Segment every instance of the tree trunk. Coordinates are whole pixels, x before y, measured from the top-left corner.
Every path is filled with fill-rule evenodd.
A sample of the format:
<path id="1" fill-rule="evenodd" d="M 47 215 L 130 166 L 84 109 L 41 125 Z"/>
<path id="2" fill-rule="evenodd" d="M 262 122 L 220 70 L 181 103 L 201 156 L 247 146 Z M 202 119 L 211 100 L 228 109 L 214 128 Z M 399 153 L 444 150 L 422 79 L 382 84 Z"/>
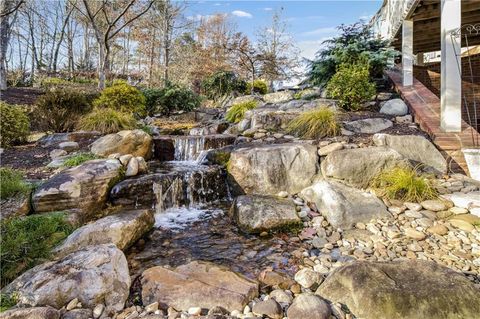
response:
<path id="1" fill-rule="evenodd" d="M 6 56 L 10 33 L 8 29 L 9 29 L 9 16 L 0 17 L 0 90 L 7 90 L 7 81 L 6 60 Z M 2 4 L 0 4 L 0 12 L 6 12 L 8 8 L 7 8 L 9 1 L 2 1 Z"/>
<path id="2" fill-rule="evenodd" d="M 101 91 L 105 88 L 105 84 L 107 68 L 107 63 L 108 59 L 107 54 L 105 47 L 102 43 L 98 43 L 99 48 L 98 57 L 98 76 L 99 78 L 98 87 Z"/>

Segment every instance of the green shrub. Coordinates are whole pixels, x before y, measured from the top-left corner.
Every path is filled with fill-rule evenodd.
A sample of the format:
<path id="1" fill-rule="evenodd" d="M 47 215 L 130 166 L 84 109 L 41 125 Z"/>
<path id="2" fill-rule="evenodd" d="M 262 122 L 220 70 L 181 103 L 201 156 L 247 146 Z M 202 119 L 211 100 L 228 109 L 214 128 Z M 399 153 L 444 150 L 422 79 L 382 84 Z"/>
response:
<path id="1" fill-rule="evenodd" d="M 81 116 L 91 111 L 92 107 L 88 102 L 85 93 L 79 91 L 66 88 L 53 88 L 44 95 L 39 98 L 36 102 L 37 106 L 34 117 L 38 122 L 40 129 L 49 130 L 56 132 L 65 132 L 72 131 Z"/>
<path id="2" fill-rule="evenodd" d="M 432 185 L 431 179 L 428 176 L 419 174 L 417 169 L 406 166 L 398 166 L 391 169 L 386 169 L 373 179 L 371 187 L 376 188 L 380 195 L 390 199 L 396 199 L 406 201 L 420 202 L 424 200 L 438 198 L 438 193 Z"/>
<path id="3" fill-rule="evenodd" d="M 14 105 L 10 105 L 4 102 L 0 102 L 0 144 L 2 147 L 6 147 L 16 143 L 20 143 L 25 141 L 30 131 L 30 122 L 28 117 L 23 110 L 19 107 Z"/>
<path id="4" fill-rule="evenodd" d="M 67 85 L 71 84 L 69 81 L 61 78 L 55 77 L 46 77 L 42 79 L 40 84 L 42 87 L 49 88 L 57 86 Z"/>
<path id="5" fill-rule="evenodd" d="M 257 93 L 263 95 L 268 93 L 268 88 L 267 83 L 263 80 L 257 79 L 259 80 L 254 80 L 253 85 L 253 93 Z M 251 82 L 247 82 L 245 92 L 245 94 L 251 94 L 252 84 Z"/>
<path id="6" fill-rule="evenodd" d="M 341 64 L 337 72 L 328 83 L 327 90 L 330 96 L 335 99 L 338 99 L 338 105 L 345 110 L 357 110 L 362 107 L 362 103 L 370 99 L 375 94 L 376 90 L 375 84 L 371 82 L 369 76 L 368 65 L 361 63 L 357 64 Z"/>
<path id="7" fill-rule="evenodd" d="M 255 100 L 251 101 L 235 104 L 230 107 L 225 116 L 226 120 L 232 123 L 237 123 L 241 121 L 244 117 L 246 111 L 256 108 L 258 103 Z"/>
<path id="8" fill-rule="evenodd" d="M 2 286 L 9 283 L 19 275 L 50 256 L 51 249 L 57 244 L 65 238 L 73 231 L 73 227 L 66 221 L 65 214 L 61 213 L 33 215 L 20 218 L 3 219 L 0 223 L 0 235 L 1 250 L 0 255 L 2 262 L 0 266 L 1 272 L 1 282 Z"/>
<path id="9" fill-rule="evenodd" d="M 66 167 L 72 167 L 77 166 L 85 162 L 91 160 L 99 158 L 95 155 L 91 153 L 79 153 L 74 155 L 70 156 L 64 161 L 63 166 Z"/>
<path id="10" fill-rule="evenodd" d="M 244 92 L 246 88 L 246 82 L 240 79 L 234 72 L 228 71 L 219 71 L 210 76 L 203 81 L 201 85 L 203 94 L 210 99 L 217 100 L 217 99 L 235 92 Z"/>
<path id="11" fill-rule="evenodd" d="M 147 108 L 150 115 L 157 114 L 168 115 L 174 111 L 191 111 L 200 106 L 200 96 L 188 88 L 175 84 L 169 84 L 161 89 L 149 89 L 144 91 L 147 101 Z"/>
<path id="12" fill-rule="evenodd" d="M 317 139 L 329 136 L 337 136 L 340 132 L 340 126 L 337 117 L 336 112 L 330 108 L 326 107 L 321 107 L 319 108 L 304 112 L 294 119 L 288 124 L 287 131 L 291 134 L 304 138 L 311 139 Z"/>
<path id="13" fill-rule="evenodd" d="M 127 84 L 121 83 L 104 89 L 96 100 L 94 100 L 93 105 L 98 108 L 108 108 L 125 113 L 129 113 L 138 116 L 145 116 L 145 96 L 136 88 Z"/>
<path id="14" fill-rule="evenodd" d="M 78 129 L 85 130 L 90 130 L 99 131 L 104 134 L 113 133 L 123 130 L 127 130 L 136 128 L 137 122 L 133 116 L 133 115 L 108 108 L 99 108 L 95 109 L 90 113 L 81 118 L 77 126 Z"/>
<path id="15" fill-rule="evenodd" d="M 338 69 L 339 65 L 345 63 L 354 64 L 365 59 L 368 63 L 369 67 L 369 74 L 371 78 L 381 77 L 386 67 L 393 66 L 394 58 L 399 54 L 390 45 L 389 41 L 375 37 L 372 33 L 372 29 L 368 24 L 360 23 L 349 25 L 342 24 L 338 27 L 339 35 L 322 43 L 322 49 L 317 54 L 315 60 L 310 62 L 310 69 L 307 75 L 307 82 L 316 85 L 323 86 L 329 82 Z"/>
<path id="16" fill-rule="evenodd" d="M 158 110 L 162 108 L 159 104 L 160 97 L 161 98 L 164 94 L 164 90 L 159 88 L 147 88 L 142 90 L 142 92 L 145 98 L 146 104 L 145 102 L 146 108 L 146 110 L 147 114 L 151 116 L 158 112 Z"/>
<path id="17" fill-rule="evenodd" d="M 14 196 L 20 194 L 28 194 L 31 188 L 29 184 L 25 182 L 23 177 L 21 173 L 10 168 L 6 167 L 0 167 L 0 199 L 6 199 Z"/>

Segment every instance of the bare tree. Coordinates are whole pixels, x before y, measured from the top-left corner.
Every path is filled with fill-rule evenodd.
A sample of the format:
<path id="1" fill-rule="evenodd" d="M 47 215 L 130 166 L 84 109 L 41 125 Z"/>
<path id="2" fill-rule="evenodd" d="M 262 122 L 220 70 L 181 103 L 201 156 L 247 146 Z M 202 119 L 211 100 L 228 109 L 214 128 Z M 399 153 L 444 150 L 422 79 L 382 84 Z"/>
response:
<path id="1" fill-rule="evenodd" d="M 24 1 L 22 0 L 2 0 L 0 3 L 0 90 L 7 90 L 7 68 L 6 63 L 7 49 L 9 44 L 11 33 L 12 22 L 11 16 L 16 13 Z"/>
<path id="2" fill-rule="evenodd" d="M 104 0 L 100 1 L 82 0 L 83 8 L 76 7 L 88 20 L 94 32 L 98 45 L 98 65 L 97 65 L 99 81 L 98 85 L 99 89 L 105 88 L 105 84 L 106 74 L 109 70 L 110 53 L 112 41 L 118 33 L 131 23 L 142 16 L 152 7 L 154 0 L 149 0 L 142 9 L 131 17 L 126 18 L 127 14 L 132 12 L 135 8 L 135 4 L 140 1 L 134 0 L 130 0 L 119 9 L 115 9 L 111 1 Z"/>
<path id="3" fill-rule="evenodd" d="M 298 59 L 299 55 L 298 50 L 294 44 L 293 38 L 287 33 L 287 24 L 282 20 L 281 11 L 276 11 L 273 13 L 271 25 L 266 27 L 258 36 L 258 49 L 261 53 L 263 61 L 262 64 L 262 76 L 269 81 L 271 87 L 274 80 L 283 80 L 295 74 L 295 69 L 299 66 L 300 60 Z"/>
<path id="4" fill-rule="evenodd" d="M 236 62 L 240 71 L 246 74 L 246 77 L 250 78 L 251 84 L 251 92 L 253 95 L 254 89 L 254 82 L 256 78 L 257 73 L 259 69 L 259 63 L 263 61 L 263 57 L 260 53 L 251 43 L 247 36 L 240 33 L 236 33 L 232 41 L 226 44 L 226 48 L 233 53 L 233 61 L 231 62 Z"/>

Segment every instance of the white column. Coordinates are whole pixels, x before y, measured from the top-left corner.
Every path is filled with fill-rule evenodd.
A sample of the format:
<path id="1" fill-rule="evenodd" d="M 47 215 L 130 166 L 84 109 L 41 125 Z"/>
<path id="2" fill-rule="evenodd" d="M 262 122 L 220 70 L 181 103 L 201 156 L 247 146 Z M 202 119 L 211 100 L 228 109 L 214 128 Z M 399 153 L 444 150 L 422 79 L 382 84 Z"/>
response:
<path id="1" fill-rule="evenodd" d="M 441 0 L 441 127 L 444 132 L 461 132 L 461 93 L 462 89 L 461 70 L 461 57 L 459 56 L 461 51 L 461 37 L 452 37 L 451 32 L 461 28 L 461 0 Z"/>
<path id="2" fill-rule="evenodd" d="M 402 60 L 403 86 L 409 86 L 413 85 L 413 63 L 414 59 L 413 50 L 413 20 L 404 20 L 402 28 Z"/>

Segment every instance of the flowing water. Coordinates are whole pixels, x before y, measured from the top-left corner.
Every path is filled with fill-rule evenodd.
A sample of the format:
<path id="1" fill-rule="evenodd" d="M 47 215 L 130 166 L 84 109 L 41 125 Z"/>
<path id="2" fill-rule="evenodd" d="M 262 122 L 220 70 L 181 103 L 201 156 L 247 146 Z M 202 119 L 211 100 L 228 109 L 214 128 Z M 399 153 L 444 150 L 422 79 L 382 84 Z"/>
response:
<path id="1" fill-rule="evenodd" d="M 149 174 L 128 179 L 116 185 L 112 190 L 110 195 L 113 203 L 134 208 L 153 208 L 155 212 L 155 229 L 127 252 L 132 273 L 138 275 L 146 268 L 161 265 L 177 266 L 193 260 L 201 260 L 227 266 L 231 269 L 253 278 L 267 267 L 293 275 L 296 269 L 295 258 L 287 252 L 294 251 L 299 243 L 289 241 L 285 234 L 280 234 L 269 237 L 263 237 L 248 235 L 241 232 L 228 215 L 230 203 L 225 168 L 214 165 L 202 165 L 206 148 L 222 147 L 233 143 L 230 138 L 210 138 L 206 136 L 186 136 L 173 139 L 175 160 L 164 162 L 155 161 L 149 163 Z"/>

